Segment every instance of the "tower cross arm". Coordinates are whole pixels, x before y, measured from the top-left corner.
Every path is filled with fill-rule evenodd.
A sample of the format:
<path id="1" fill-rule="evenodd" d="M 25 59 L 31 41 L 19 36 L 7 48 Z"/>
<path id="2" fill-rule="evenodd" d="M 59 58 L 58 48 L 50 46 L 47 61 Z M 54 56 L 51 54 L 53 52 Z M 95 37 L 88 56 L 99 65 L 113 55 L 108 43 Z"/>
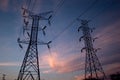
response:
<path id="1" fill-rule="evenodd" d="M 39 13 L 38 16 L 45 16 L 51 13 L 53 13 L 53 11 L 47 11 L 49 12 Z"/>
<path id="2" fill-rule="evenodd" d="M 29 44 L 29 39 L 28 41 L 26 40 L 18 40 L 18 44 L 19 43 Z"/>
<path id="3" fill-rule="evenodd" d="M 50 42 L 39 42 L 36 44 L 41 45 L 48 45 L 53 41 L 48 41 Z"/>

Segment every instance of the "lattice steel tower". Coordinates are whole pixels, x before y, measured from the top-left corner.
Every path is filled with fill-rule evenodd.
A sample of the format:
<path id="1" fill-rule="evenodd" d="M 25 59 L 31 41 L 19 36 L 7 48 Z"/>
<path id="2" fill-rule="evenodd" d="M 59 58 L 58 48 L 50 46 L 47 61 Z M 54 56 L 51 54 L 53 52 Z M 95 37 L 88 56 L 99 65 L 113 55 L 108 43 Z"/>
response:
<path id="1" fill-rule="evenodd" d="M 26 52 L 25 55 L 20 71 L 18 76 L 17 80 L 40 80 L 40 72 L 39 65 L 38 52 L 37 45 L 42 45 L 46 44 L 44 45 L 50 45 L 48 44 L 52 42 L 51 41 L 47 43 L 41 42 L 40 42 L 37 40 L 38 36 L 38 31 L 41 30 L 44 32 L 44 30 L 46 27 L 46 26 L 42 28 L 39 27 L 39 21 L 42 20 L 49 20 L 49 18 L 44 17 L 51 13 L 51 11 L 43 13 L 37 14 L 38 15 L 31 13 L 33 12 L 27 11 L 29 10 L 24 9 L 24 12 L 29 14 L 28 16 L 24 15 L 22 16 L 26 18 L 26 17 L 32 19 L 32 21 L 31 34 L 28 33 L 28 34 L 30 38 L 30 39 L 29 41 L 21 40 L 19 39 L 21 38 L 18 38 L 18 42 L 21 48 L 22 48 L 21 43 L 29 44 L 28 45 L 28 47 Z M 27 23 L 24 29 L 28 30 L 27 26 L 28 27 L 29 27 Z M 27 22 L 26 20 L 25 22 Z"/>
<path id="2" fill-rule="evenodd" d="M 78 28 L 78 32 L 79 32 L 81 28 L 83 35 L 82 37 L 81 36 L 79 40 L 81 41 L 82 38 L 83 38 L 85 46 L 85 47 L 81 49 L 81 53 L 85 48 L 86 53 L 85 64 L 85 80 L 102 80 L 106 79 L 106 77 L 100 62 L 96 54 L 96 53 L 99 48 L 98 49 L 94 49 L 93 44 L 94 40 L 98 38 L 92 38 L 91 36 L 91 32 L 93 32 L 94 28 L 89 28 L 88 26 L 88 22 L 90 21 L 85 20 L 81 20 L 81 25 L 83 25 Z"/>

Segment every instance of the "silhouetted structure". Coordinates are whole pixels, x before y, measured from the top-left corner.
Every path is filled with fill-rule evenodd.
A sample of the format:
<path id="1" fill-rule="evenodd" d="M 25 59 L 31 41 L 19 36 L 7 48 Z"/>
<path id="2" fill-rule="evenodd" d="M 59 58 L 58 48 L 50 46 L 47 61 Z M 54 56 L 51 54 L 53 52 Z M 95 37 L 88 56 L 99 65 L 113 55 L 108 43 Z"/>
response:
<path id="1" fill-rule="evenodd" d="M 39 29 L 40 31 L 42 30 L 45 34 L 44 30 L 46 27 L 46 26 L 42 28 L 37 26 L 39 26 L 39 20 L 49 20 L 49 18 L 44 17 L 52 12 L 51 11 L 43 13 L 38 14 L 34 14 L 26 9 L 24 9 L 26 13 L 30 14 L 27 16 L 22 15 L 25 17 L 29 17 L 28 18 L 32 19 L 32 27 L 28 29 L 31 29 L 31 34 L 29 33 L 27 33 L 30 39 L 29 41 L 21 41 L 19 37 L 18 39 L 18 43 L 20 44 L 23 43 L 28 44 L 28 47 L 26 52 L 25 55 L 20 71 L 18 76 L 17 80 L 41 80 L 40 77 L 39 61 L 38 56 L 38 52 L 37 45 L 50 45 L 48 44 L 52 42 L 51 41 L 47 43 L 42 42 L 38 42 L 37 37 L 38 39 L 38 33 Z M 23 22 L 26 24 L 26 28 L 28 24 L 25 23 L 26 21 Z M 20 47 L 22 48 L 21 44 Z"/>
<path id="2" fill-rule="evenodd" d="M 3 74 L 2 80 L 7 80 L 5 79 L 6 75 L 4 74 Z"/>
<path id="3" fill-rule="evenodd" d="M 83 79 L 86 80 L 101 80 L 99 79 L 94 78 L 91 78 L 87 79 Z"/>
<path id="4" fill-rule="evenodd" d="M 120 73 L 115 73 L 117 74 L 111 74 L 110 76 L 111 80 L 120 80 Z"/>
<path id="5" fill-rule="evenodd" d="M 81 20 L 81 25 L 83 25 L 79 27 L 78 31 L 79 33 L 80 29 L 82 30 L 83 34 L 83 35 L 79 40 L 80 42 L 82 38 L 83 38 L 85 46 L 85 47 L 81 49 L 81 53 L 85 48 L 86 53 L 85 68 L 85 80 L 100 80 L 98 79 L 102 78 L 102 80 L 104 80 L 106 77 L 101 65 L 99 60 L 96 54 L 97 50 L 99 50 L 99 47 L 98 49 L 94 49 L 93 44 L 93 42 L 98 38 L 92 38 L 91 36 L 91 32 L 93 32 L 94 28 L 89 28 L 88 26 L 88 22 L 90 21 L 85 20 Z"/>

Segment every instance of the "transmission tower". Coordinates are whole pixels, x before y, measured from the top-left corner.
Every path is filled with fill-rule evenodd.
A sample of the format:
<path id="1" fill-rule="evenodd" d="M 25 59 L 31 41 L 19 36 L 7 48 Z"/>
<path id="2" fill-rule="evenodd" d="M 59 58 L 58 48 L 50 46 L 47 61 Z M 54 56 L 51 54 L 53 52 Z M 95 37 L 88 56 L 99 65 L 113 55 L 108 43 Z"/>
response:
<path id="1" fill-rule="evenodd" d="M 51 41 L 47 42 L 48 43 L 40 42 L 38 40 L 38 31 L 43 31 L 44 35 L 45 33 L 44 28 L 45 30 L 46 26 L 42 28 L 40 27 L 39 26 L 39 21 L 42 20 L 46 20 L 50 21 L 49 20 L 51 16 L 50 16 L 46 18 L 46 16 L 47 16 L 53 12 L 51 11 L 47 12 L 38 14 L 34 14 L 33 12 L 28 11 L 28 10 L 23 8 L 24 11 L 23 17 L 26 18 L 26 17 L 32 19 L 32 24 L 31 29 L 28 25 L 29 21 L 28 23 L 25 19 L 24 21 L 24 22 L 26 25 L 24 29 L 27 30 L 31 30 L 31 34 L 27 32 L 30 39 L 28 41 L 26 40 L 22 40 L 19 38 L 18 37 L 18 42 L 20 47 L 23 48 L 21 44 L 22 43 L 28 44 L 28 47 L 25 54 L 22 65 L 20 69 L 19 74 L 17 80 L 41 80 L 40 76 L 39 61 L 38 54 L 38 50 L 37 45 L 47 45 L 49 49 L 49 43 L 50 45 Z M 28 13 L 28 15 L 24 15 L 26 13 Z"/>
<path id="2" fill-rule="evenodd" d="M 92 38 L 91 36 L 91 32 L 93 32 L 94 28 L 89 28 L 88 26 L 88 22 L 90 21 L 85 20 L 81 20 L 81 25 L 83 25 L 78 28 L 78 32 L 79 32 L 81 28 L 83 35 L 84 36 L 80 37 L 79 41 L 81 41 L 82 37 L 83 38 L 85 46 L 85 47 L 81 49 L 81 53 L 85 48 L 86 53 L 85 64 L 85 80 L 105 80 L 106 78 L 106 77 L 100 62 L 96 54 L 97 50 L 98 50 L 101 48 L 95 49 L 94 50 L 93 43 L 97 37 L 96 38 Z"/>

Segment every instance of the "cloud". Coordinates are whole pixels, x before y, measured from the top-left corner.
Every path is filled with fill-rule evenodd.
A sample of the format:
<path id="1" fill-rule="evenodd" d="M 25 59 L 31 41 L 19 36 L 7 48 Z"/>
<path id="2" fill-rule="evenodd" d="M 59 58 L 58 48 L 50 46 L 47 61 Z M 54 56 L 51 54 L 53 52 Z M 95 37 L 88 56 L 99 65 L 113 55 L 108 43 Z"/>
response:
<path id="1" fill-rule="evenodd" d="M 46 74 L 51 73 L 55 71 L 58 73 L 65 73 L 72 72 L 80 70 L 84 70 L 84 66 L 85 60 L 84 61 L 85 55 L 85 53 L 79 54 L 80 52 L 77 54 L 73 52 L 75 52 L 74 49 L 68 46 L 63 46 L 63 44 L 58 46 L 59 48 L 60 46 L 61 52 L 52 52 L 52 55 L 49 55 L 46 53 L 41 57 L 39 61 L 40 61 L 40 68 L 45 69 L 41 72 Z M 104 48 L 102 52 L 110 51 L 111 53 L 111 50 L 112 50 L 110 46 L 113 46 L 113 44 L 118 44 L 119 42 L 119 26 L 118 28 L 119 23 L 117 23 L 115 24 L 104 28 L 102 32 L 101 30 L 97 35 L 102 37 L 98 41 L 97 46 L 103 47 Z M 115 53 L 115 54 L 119 54 L 115 56 L 113 51 L 112 54 L 109 55 L 108 53 L 102 53 L 103 56 L 99 58 L 101 58 L 103 63 L 106 63 L 104 64 L 105 68 L 105 71 L 109 73 L 110 73 L 115 70 L 116 72 L 118 69 L 120 64 L 111 62 L 112 61 L 117 57 L 117 59 L 119 55 L 120 56 L 119 53 Z M 21 65 L 17 62 L 13 63 L 15 62 L 9 62 L 5 63 L 0 63 L 0 66 L 19 66 Z M 76 78 L 77 80 L 82 78 L 83 76 L 82 74 L 78 76 L 75 76 L 75 80 Z M 108 32 L 112 32 L 112 34 L 110 33 Z M 104 36 L 101 36 L 102 34 Z"/>
<path id="2" fill-rule="evenodd" d="M 48 59 L 46 60 L 47 64 L 49 64 L 50 67 L 59 73 L 63 73 L 75 71 L 82 70 L 84 70 L 84 66 L 85 60 L 84 62 L 85 54 L 85 53 L 80 54 L 82 55 L 76 54 L 74 54 L 75 50 L 74 49 L 70 47 L 70 48 L 67 46 L 66 45 L 64 46 L 61 44 L 60 44 L 56 47 L 59 47 L 60 50 L 58 50 L 62 52 L 54 53 L 53 53 L 52 57 L 46 56 L 47 57 L 43 59 Z M 102 61 L 100 62 L 104 63 L 104 66 L 110 63 L 114 63 L 115 62 L 114 60 L 120 56 L 120 55 L 114 55 L 114 53 L 115 52 L 111 52 L 110 54 L 104 52 L 107 52 L 112 50 L 111 47 L 112 46 L 116 46 L 112 44 L 117 44 L 119 43 L 119 39 L 116 38 L 119 38 L 119 22 L 118 22 L 114 24 L 103 28 L 100 30 L 103 30 L 99 32 L 95 35 L 98 36 L 100 36 L 100 39 L 96 42 L 98 42 L 97 45 L 98 46 L 102 47 L 103 48 L 102 51 L 103 53 L 100 55 L 103 55 L 99 57 Z M 114 50 L 117 48 L 113 48 Z M 117 53 L 115 53 L 115 54 L 119 54 Z M 112 35 L 111 33 L 112 31 Z M 65 50 L 62 50 L 63 49 Z"/>
<path id="3" fill-rule="evenodd" d="M 116 63 L 107 64 L 106 67 L 106 69 L 107 75 L 118 72 L 120 72 L 120 63 L 116 62 Z"/>
<path id="4" fill-rule="evenodd" d="M 117 22 L 112 25 L 105 26 L 103 29 L 103 27 L 99 29 L 99 30 L 96 34 L 95 36 L 99 37 L 98 41 L 97 46 L 105 47 L 109 47 L 107 46 L 110 45 L 114 43 L 119 43 L 120 42 L 119 38 L 120 40 L 120 35 L 119 37 L 120 33 L 120 26 L 119 28 L 120 24 L 120 21 Z"/>
<path id="5" fill-rule="evenodd" d="M 120 26 L 119 28 L 120 24 L 120 21 L 117 22 L 112 25 L 109 25 L 99 30 L 101 31 L 97 32 L 96 36 L 100 37 L 99 38 L 96 42 L 95 44 L 97 44 L 95 46 L 102 48 L 100 52 L 103 52 L 100 54 L 98 54 L 102 56 L 99 58 L 103 58 L 101 59 L 105 61 L 105 58 L 109 63 L 110 61 L 109 60 L 118 58 L 119 55 L 120 57 L 119 53 L 120 53 L 119 51 L 120 47 L 119 42 L 120 44 L 120 39 L 119 41 L 120 37 L 119 34 L 120 36 Z"/>
<path id="6" fill-rule="evenodd" d="M 110 25 L 100 28 L 101 29 L 97 32 L 96 36 L 100 37 L 99 38 L 96 42 L 96 46 L 99 47 L 101 47 L 102 48 L 100 52 L 98 52 L 98 56 L 100 60 L 103 65 L 104 69 L 107 74 L 110 74 L 111 72 L 115 72 L 117 71 L 120 64 L 119 65 L 120 59 L 119 60 L 120 54 L 118 53 L 120 53 L 119 49 L 120 51 L 120 44 L 119 46 L 120 40 L 119 41 L 120 37 L 120 26 L 119 28 L 120 24 L 120 21 L 117 22 L 113 23 L 115 24 Z"/>
<path id="7" fill-rule="evenodd" d="M 21 66 L 22 62 L 0 62 L 0 66 L 9 67 Z M 41 64 L 39 65 L 41 69 L 49 69 L 50 67 L 48 65 L 44 64 Z"/>
<path id="8" fill-rule="evenodd" d="M 0 62 L 0 66 L 8 67 L 13 66 L 17 66 L 21 65 L 17 62 Z"/>
<path id="9" fill-rule="evenodd" d="M 104 65 L 110 64 L 111 62 L 111 64 L 114 63 L 119 62 L 120 53 L 119 55 L 119 53 L 115 53 L 115 55 L 113 54 L 109 55 L 105 55 L 107 56 L 107 58 L 105 57 L 101 57 L 101 61 L 103 64 Z"/>
<path id="10" fill-rule="evenodd" d="M 120 40 L 119 41 L 120 37 L 120 30 L 119 32 L 120 28 L 119 25 L 120 25 L 119 21 L 117 22 L 112 25 L 106 26 L 107 27 L 102 27 L 102 30 L 101 28 L 99 33 L 98 31 L 96 34 L 96 36 L 100 36 L 100 37 L 96 44 L 97 46 L 102 47 L 102 51 L 101 49 L 102 54 L 99 54 L 98 57 L 100 60 L 102 64 L 103 62 L 103 67 L 105 68 L 104 70 L 108 73 L 110 69 L 110 72 L 111 71 L 118 68 L 118 64 L 117 66 L 116 62 L 119 62 L 119 59 L 118 59 L 120 55 L 119 56 L 119 51 L 117 50 L 119 50 L 116 45 L 119 44 Z M 84 70 L 85 58 L 85 53 L 80 54 L 76 54 L 75 50 L 74 49 L 70 47 L 70 48 L 64 44 L 66 46 L 64 46 L 61 44 L 58 45 L 60 46 L 56 46 L 60 48 L 59 52 L 54 52 L 53 51 L 52 56 L 44 55 L 43 59 L 43 63 L 49 64 L 48 65 L 49 67 L 59 73 L 66 73 L 80 70 Z M 46 73 L 52 72 L 52 70 L 48 70 Z M 111 68 L 108 70 L 105 69 L 108 69 L 109 66 Z M 78 79 L 81 77 L 75 77 Z M 75 51 L 75 55 L 74 53 Z"/>
<path id="11" fill-rule="evenodd" d="M 75 80 L 83 80 L 84 79 L 84 75 L 82 74 L 83 75 L 78 75 L 74 76 Z"/>
<path id="12" fill-rule="evenodd" d="M 47 70 L 42 71 L 42 73 L 46 74 L 51 73 L 54 71 L 51 69 L 49 69 Z"/>
<path id="13" fill-rule="evenodd" d="M 0 0 L 0 9 L 4 11 L 6 11 L 8 7 L 9 3 L 9 0 Z"/>
<path id="14" fill-rule="evenodd" d="M 42 57 L 42 63 L 47 64 L 48 64 L 48 65 L 52 70 L 51 70 L 47 71 L 50 72 L 53 70 L 53 71 L 56 71 L 58 73 L 66 73 L 75 71 L 79 70 L 83 70 L 84 68 L 84 63 L 83 59 L 84 55 L 76 55 L 74 54 L 68 57 L 62 57 L 58 56 L 59 53 L 54 52 L 53 51 L 52 56 L 46 55 Z"/>

